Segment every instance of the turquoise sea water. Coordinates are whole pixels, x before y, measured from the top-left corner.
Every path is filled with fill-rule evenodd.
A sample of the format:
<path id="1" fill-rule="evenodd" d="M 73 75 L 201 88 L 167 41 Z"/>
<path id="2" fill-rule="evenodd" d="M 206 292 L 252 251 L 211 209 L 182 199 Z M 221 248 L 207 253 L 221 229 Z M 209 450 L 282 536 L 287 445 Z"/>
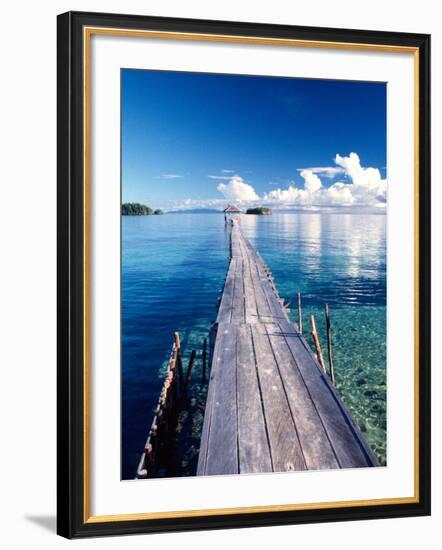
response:
<path id="1" fill-rule="evenodd" d="M 324 353 L 326 348 L 324 304 L 329 303 L 334 340 L 333 348 L 337 388 L 382 464 L 386 464 L 386 220 L 385 215 L 333 213 L 274 213 L 270 216 L 241 216 L 244 233 L 256 247 L 272 271 L 280 295 L 295 304 L 297 291 L 302 293 L 304 333 L 309 332 L 309 316 L 314 313 Z M 132 479 L 146 438 L 160 390 L 166 361 L 169 355 L 174 331 L 180 332 L 186 360 L 193 348 L 199 350 L 216 316 L 216 304 L 228 266 L 228 238 L 222 214 L 167 214 L 163 216 L 122 217 L 122 479 Z M 200 431 L 203 415 L 200 407 L 194 406 L 191 423 L 182 417 L 182 431 L 177 442 L 182 451 L 180 476 L 192 474 L 196 463 Z M 200 383 L 200 362 L 196 362 L 191 393 L 203 400 L 206 388 Z M 293 320 L 297 321 L 297 312 L 294 306 L 291 312 Z"/>

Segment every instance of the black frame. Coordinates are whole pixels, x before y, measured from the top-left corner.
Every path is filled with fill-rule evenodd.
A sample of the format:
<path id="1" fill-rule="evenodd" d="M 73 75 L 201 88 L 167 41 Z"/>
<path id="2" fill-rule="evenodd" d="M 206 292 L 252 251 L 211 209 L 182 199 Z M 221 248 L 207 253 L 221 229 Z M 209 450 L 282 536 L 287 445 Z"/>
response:
<path id="1" fill-rule="evenodd" d="M 58 534 L 68 538 L 222 528 L 267 526 L 286 524 L 430 515 L 430 136 L 430 35 L 416 34 L 232 22 L 76 12 L 69 12 L 58 16 L 57 103 L 58 213 L 57 230 L 58 234 L 57 343 L 58 382 L 57 395 L 58 465 L 57 500 Z M 419 355 L 420 369 L 419 430 L 420 434 L 419 461 L 419 502 L 409 504 L 385 504 L 312 510 L 236 514 L 186 518 L 120 521 L 93 523 L 84 523 L 84 506 L 83 417 L 84 405 L 83 370 L 83 302 L 84 280 L 83 192 L 84 180 L 83 157 L 84 149 L 83 106 L 83 26 L 106 27 L 241 36 L 404 46 L 417 48 L 419 53 L 419 237 Z"/>

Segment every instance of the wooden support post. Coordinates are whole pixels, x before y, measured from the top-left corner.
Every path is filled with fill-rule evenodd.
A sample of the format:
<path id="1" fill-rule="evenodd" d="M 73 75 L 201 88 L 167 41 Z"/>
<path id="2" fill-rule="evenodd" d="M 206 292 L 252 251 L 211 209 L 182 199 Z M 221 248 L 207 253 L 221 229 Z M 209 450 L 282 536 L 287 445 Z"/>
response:
<path id="1" fill-rule="evenodd" d="M 318 336 L 316 328 L 315 319 L 314 315 L 311 315 L 310 318 L 312 332 L 311 332 L 316 349 L 318 358 L 318 360 L 324 372 L 326 374 L 326 370 L 324 361 Z"/>
<path id="2" fill-rule="evenodd" d="M 176 350 L 177 362 L 176 360 L 178 370 L 179 380 L 180 391 L 184 390 L 183 389 L 183 369 L 181 351 L 180 337 L 178 332 L 175 332 L 175 342 Z"/>
<path id="3" fill-rule="evenodd" d="M 194 363 L 196 352 L 195 350 L 192 350 L 191 355 L 189 361 L 188 367 L 186 375 L 186 376 L 185 382 L 186 388 L 189 383 L 191 375 L 191 373 Z"/>
<path id="4" fill-rule="evenodd" d="M 334 367 L 332 352 L 332 343 L 331 326 L 329 314 L 329 308 L 327 303 L 325 306 L 325 313 L 326 323 L 327 335 L 328 353 L 328 357 L 330 372 L 330 377 L 331 381 L 335 386 Z"/>
<path id="5" fill-rule="evenodd" d="M 207 338 L 205 338 L 203 343 L 202 362 L 202 381 L 205 382 L 206 380 L 206 371 L 207 351 Z"/>
<path id="6" fill-rule="evenodd" d="M 302 312 L 301 297 L 301 293 L 299 292 L 297 293 L 298 313 L 298 330 L 301 335 L 302 333 Z"/>
<path id="7" fill-rule="evenodd" d="M 177 399 L 178 399 L 177 390 L 177 382 L 176 373 L 177 357 L 176 344 L 174 343 L 172 350 L 172 352 L 169 363 L 169 369 L 171 373 L 172 398 L 172 409 L 173 413 L 176 413 Z"/>

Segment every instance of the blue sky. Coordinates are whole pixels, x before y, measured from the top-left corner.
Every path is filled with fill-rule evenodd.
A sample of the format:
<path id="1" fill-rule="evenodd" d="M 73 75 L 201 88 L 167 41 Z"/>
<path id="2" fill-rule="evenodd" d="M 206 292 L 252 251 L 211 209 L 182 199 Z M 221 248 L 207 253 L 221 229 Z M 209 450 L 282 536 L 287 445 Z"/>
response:
<path id="1" fill-rule="evenodd" d="M 169 72 L 123 69 L 122 74 L 122 180 L 123 202 L 141 202 L 150 206 L 168 209 L 205 206 L 219 208 L 228 202 L 267 204 L 282 208 L 366 205 L 383 207 L 386 201 L 386 86 L 382 83 L 316 80 L 288 78 Z"/>

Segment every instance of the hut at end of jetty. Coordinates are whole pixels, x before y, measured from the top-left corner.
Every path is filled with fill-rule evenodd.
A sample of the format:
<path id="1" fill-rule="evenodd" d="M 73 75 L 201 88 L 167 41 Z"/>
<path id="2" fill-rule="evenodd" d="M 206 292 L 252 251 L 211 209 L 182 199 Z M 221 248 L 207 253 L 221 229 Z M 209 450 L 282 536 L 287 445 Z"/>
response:
<path id="1" fill-rule="evenodd" d="M 240 220 L 240 214 L 242 214 L 242 211 L 235 205 L 231 204 L 230 203 L 224 211 L 224 218 L 226 223 L 228 223 L 236 218 L 239 222 Z"/>

